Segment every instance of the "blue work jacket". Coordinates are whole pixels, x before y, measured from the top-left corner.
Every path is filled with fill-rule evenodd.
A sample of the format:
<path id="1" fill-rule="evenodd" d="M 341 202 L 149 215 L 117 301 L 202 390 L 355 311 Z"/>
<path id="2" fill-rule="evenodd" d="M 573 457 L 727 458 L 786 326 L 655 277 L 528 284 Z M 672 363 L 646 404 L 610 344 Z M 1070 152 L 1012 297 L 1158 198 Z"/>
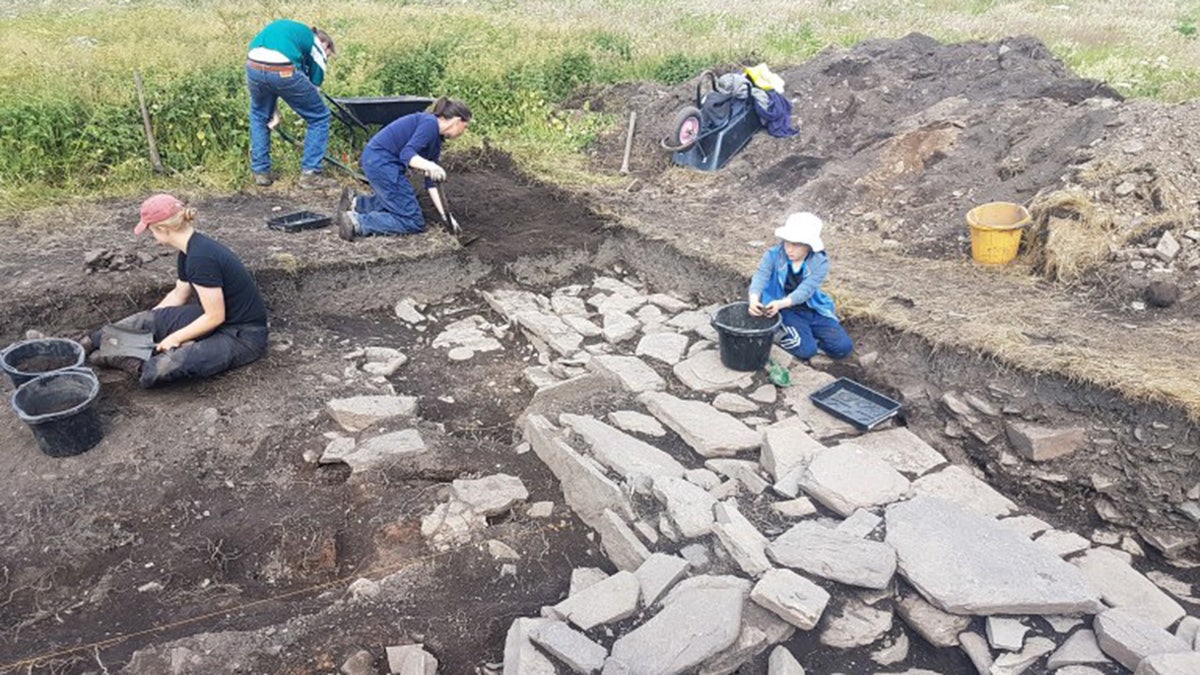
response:
<path id="1" fill-rule="evenodd" d="M 789 296 L 795 307 L 807 306 L 819 313 L 832 318 L 836 318 L 834 301 L 830 296 L 820 290 L 820 286 L 828 274 L 829 264 L 827 253 L 823 252 L 810 252 L 801 267 L 801 282 Z M 765 252 L 750 285 L 750 293 L 758 295 L 762 303 L 765 304 L 785 297 L 784 286 L 789 270 L 790 262 L 784 249 L 784 245 L 780 243 Z"/>

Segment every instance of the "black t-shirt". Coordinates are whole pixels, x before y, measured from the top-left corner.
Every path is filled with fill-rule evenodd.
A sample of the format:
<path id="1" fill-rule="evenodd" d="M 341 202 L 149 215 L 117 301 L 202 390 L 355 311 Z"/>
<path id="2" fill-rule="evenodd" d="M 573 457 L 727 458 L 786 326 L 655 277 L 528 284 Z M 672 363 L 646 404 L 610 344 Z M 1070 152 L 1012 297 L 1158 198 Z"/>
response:
<path id="1" fill-rule="evenodd" d="M 195 286 L 222 288 L 225 305 L 225 325 L 247 324 L 265 326 L 267 322 L 267 313 L 255 282 L 238 257 L 225 246 L 198 232 L 194 232 L 188 242 L 186 253 L 180 252 L 177 259 L 177 274 L 179 279 Z"/>

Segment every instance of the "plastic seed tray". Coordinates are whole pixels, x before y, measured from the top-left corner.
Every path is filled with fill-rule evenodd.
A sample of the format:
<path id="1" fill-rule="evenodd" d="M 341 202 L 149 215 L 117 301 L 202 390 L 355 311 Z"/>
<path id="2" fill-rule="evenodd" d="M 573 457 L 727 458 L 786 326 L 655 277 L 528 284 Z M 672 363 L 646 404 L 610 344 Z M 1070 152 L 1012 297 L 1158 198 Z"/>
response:
<path id="1" fill-rule="evenodd" d="M 331 217 L 329 216 L 309 211 L 301 211 L 267 219 L 267 228 L 287 232 L 295 232 L 326 227 L 331 224 Z"/>
<path id="2" fill-rule="evenodd" d="M 817 407 L 853 425 L 861 431 L 867 431 L 898 413 L 901 407 L 900 403 L 852 380 L 843 377 L 811 394 L 810 398 Z"/>

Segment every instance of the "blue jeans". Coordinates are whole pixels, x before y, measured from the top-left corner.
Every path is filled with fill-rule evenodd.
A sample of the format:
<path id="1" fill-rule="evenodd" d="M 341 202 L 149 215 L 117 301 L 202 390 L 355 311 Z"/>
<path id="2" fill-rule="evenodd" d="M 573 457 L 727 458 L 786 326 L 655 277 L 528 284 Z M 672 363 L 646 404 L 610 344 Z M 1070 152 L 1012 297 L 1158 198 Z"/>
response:
<path id="1" fill-rule="evenodd" d="M 286 77 L 277 72 L 268 72 L 246 67 L 250 104 L 251 170 L 255 173 L 268 173 L 271 168 L 270 148 L 271 142 L 268 124 L 276 109 L 278 99 L 282 98 L 307 124 L 301 165 L 304 172 L 320 172 L 328 143 L 331 114 L 319 91 L 303 73 L 297 71 Z"/>
<path id="2" fill-rule="evenodd" d="M 406 169 L 395 156 L 368 147 L 361 157 L 361 166 L 374 191 L 374 195 L 358 196 L 355 202 L 355 210 L 358 215 L 358 233 L 365 235 L 396 235 L 420 233 L 425 231 L 425 220 L 412 185 L 407 176 Z"/>
<path id="3" fill-rule="evenodd" d="M 779 345 L 795 357 L 807 361 L 817 354 L 818 348 L 832 358 L 837 359 L 846 358 L 853 349 L 853 341 L 836 318 L 826 316 L 806 306 L 786 308 L 779 313 L 782 323 L 777 335 Z"/>

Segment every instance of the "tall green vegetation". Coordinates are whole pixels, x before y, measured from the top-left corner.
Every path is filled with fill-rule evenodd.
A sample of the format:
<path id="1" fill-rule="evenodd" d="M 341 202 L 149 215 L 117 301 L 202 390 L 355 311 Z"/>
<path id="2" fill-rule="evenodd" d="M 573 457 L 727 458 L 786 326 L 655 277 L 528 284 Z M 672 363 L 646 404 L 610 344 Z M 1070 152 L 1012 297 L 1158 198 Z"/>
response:
<path id="1" fill-rule="evenodd" d="M 14 3 L 0 13 L 0 212 L 88 195 L 122 194 L 173 181 L 228 190 L 247 185 L 248 109 L 241 63 L 247 41 L 270 19 L 285 15 L 325 27 L 340 47 L 325 88 L 334 96 L 448 95 L 468 101 L 477 114 L 465 143 L 488 141 L 513 153 L 519 164 L 550 179 L 585 180 L 583 152 L 605 127 L 621 121 L 588 110 L 579 93 L 622 81 L 651 80 L 673 86 L 707 68 L 752 59 L 780 65 L 802 61 L 828 45 L 845 45 L 866 37 L 898 36 L 916 30 L 949 40 L 1035 32 L 1082 74 L 1106 78 L 1129 94 L 1180 100 L 1200 93 L 1200 41 L 1195 39 L 1195 13 L 1181 16 L 1174 0 L 1145 0 L 1137 17 L 1097 0 L 1092 11 L 1060 12 L 1054 4 L 931 0 L 919 9 L 905 1 L 764 0 L 734 11 L 721 0 L 501 0 L 464 3 L 447 0 L 346 0 L 334 4 L 309 0 L 146 0 L 117 4 L 99 0 L 66 0 L 60 3 Z M 164 178 L 152 175 L 131 75 L 141 70 L 158 147 L 171 175 Z M 335 122 L 332 154 L 351 159 L 361 143 Z M 277 140 L 273 155 L 286 173 L 298 156 Z M 285 112 L 285 129 L 300 137 L 303 123 Z M 1137 39 L 1122 37 L 1126 25 Z"/>

